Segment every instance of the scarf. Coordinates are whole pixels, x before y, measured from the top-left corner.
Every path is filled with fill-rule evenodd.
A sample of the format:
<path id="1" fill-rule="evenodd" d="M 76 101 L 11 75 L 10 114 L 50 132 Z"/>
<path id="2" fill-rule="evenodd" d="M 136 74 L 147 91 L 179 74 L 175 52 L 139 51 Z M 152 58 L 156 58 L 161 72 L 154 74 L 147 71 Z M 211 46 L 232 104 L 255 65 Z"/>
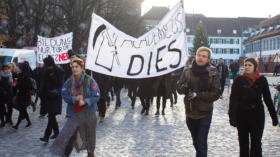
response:
<path id="1" fill-rule="evenodd" d="M 207 90 L 208 88 L 209 74 L 209 70 L 208 72 L 207 68 L 209 65 L 209 63 L 205 64 L 207 65 L 202 66 L 198 66 L 196 62 L 194 61 L 192 64 L 192 69 L 191 67 L 192 72 L 195 76 L 199 77 L 200 83 L 201 81 L 200 85 L 200 89 L 201 91 L 203 90 Z"/>
<path id="2" fill-rule="evenodd" d="M 251 87 L 253 86 L 256 81 L 256 80 L 260 78 L 260 72 L 257 70 L 256 72 L 250 75 L 245 73 L 244 71 L 242 75 L 247 81 L 248 81 Z"/>
<path id="3" fill-rule="evenodd" d="M 84 95 L 84 91 L 83 93 L 84 89 L 83 90 L 84 86 L 84 83 L 85 75 L 83 72 L 79 80 L 76 80 L 74 76 L 73 75 L 71 80 L 72 82 L 71 86 L 71 90 L 70 92 L 72 96 Z M 79 106 L 78 102 L 77 101 L 74 105 L 74 110 L 75 112 L 79 112 L 83 110 L 84 106 Z"/>

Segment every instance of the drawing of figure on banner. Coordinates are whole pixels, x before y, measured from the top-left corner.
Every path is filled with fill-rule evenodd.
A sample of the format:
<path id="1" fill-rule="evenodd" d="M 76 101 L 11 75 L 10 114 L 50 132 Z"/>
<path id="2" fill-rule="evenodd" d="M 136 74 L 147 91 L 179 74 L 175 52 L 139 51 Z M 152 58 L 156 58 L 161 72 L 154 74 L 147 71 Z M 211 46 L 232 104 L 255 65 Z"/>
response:
<path id="1" fill-rule="evenodd" d="M 119 67 L 120 66 L 120 62 L 118 57 L 118 53 L 116 45 L 117 36 L 114 32 L 110 32 L 108 29 L 107 30 L 105 25 L 102 25 L 98 27 L 94 36 L 93 43 L 93 48 L 98 47 L 98 52 L 95 62 L 95 64 L 103 67 L 109 71 L 111 72 L 113 68 L 113 67 L 116 63 Z M 104 47 L 106 47 L 106 51 L 103 50 L 105 50 Z M 102 38 L 98 40 L 97 41 L 98 38 Z"/>

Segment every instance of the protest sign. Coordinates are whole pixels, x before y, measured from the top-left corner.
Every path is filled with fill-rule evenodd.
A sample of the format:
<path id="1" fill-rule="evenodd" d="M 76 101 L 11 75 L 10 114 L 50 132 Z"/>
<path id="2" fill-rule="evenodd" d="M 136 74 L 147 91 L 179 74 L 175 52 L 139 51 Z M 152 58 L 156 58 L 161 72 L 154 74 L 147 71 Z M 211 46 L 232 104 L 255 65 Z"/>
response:
<path id="1" fill-rule="evenodd" d="M 43 59 L 50 55 L 54 58 L 56 64 L 64 64 L 69 62 L 68 51 L 72 49 L 73 32 L 69 33 L 67 33 L 67 34 L 56 37 L 51 38 L 47 38 L 39 36 L 38 35 L 37 48 L 37 62 L 42 64 L 43 63 Z"/>

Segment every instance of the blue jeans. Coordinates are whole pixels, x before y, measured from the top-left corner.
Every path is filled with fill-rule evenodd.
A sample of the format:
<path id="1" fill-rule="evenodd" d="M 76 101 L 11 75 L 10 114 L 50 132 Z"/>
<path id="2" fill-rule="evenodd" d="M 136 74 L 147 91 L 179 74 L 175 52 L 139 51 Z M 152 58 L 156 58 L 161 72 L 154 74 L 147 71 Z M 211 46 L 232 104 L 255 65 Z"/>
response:
<path id="1" fill-rule="evenodd" d="M 195 148 L 196 152 L 196 157 L 207 157 L 207 140 L 209 131 L 212 118 L 212 115 L 209 116 L 201 119 L 194 119 L 188 118 L 187 123 L 186 121 L 189 130 L 190 130 L 192 136 L 193 144 Z"/>

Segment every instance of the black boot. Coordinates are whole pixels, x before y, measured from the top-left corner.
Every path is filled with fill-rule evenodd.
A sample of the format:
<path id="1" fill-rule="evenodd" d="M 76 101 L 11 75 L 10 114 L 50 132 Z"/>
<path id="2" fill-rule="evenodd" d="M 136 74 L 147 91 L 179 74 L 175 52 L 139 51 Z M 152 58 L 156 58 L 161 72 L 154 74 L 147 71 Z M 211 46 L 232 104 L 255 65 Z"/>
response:
<path id="1" fill-rule="evenodd" d="M 145 115 L 149 115 L 149 108 L 147 108 L 146 111 Z"/>
<path id="2" fill-rule="evenodd" d="M 162 115 L 165 115 L 165 111 L 163 109 L 162 111 Z"/>
<path id="3" fill-rule="evenodd" d="M 143 107 L 141 111 L 141 114 L 145 114 L 143 113 L 147 110 Z"/>
<path id="4" fill-rule="evenodd" d="M 158 109 L 155 114 L 155 115 L 159 115 L 160 114 Z"/>
<path id="5" fill-rule="evenodd" d="M 31 126 L 33 124 L 31 122 L 27 122 L 29 123 L 24 127 L 26 128 Z"/>
<path id="6" fill-rule="evenodd" d="M 41 138 L 40 139 L 40 140 L 46 143 L 50 142 L 49 141 L 49 138 L 43 137 Z"/>

